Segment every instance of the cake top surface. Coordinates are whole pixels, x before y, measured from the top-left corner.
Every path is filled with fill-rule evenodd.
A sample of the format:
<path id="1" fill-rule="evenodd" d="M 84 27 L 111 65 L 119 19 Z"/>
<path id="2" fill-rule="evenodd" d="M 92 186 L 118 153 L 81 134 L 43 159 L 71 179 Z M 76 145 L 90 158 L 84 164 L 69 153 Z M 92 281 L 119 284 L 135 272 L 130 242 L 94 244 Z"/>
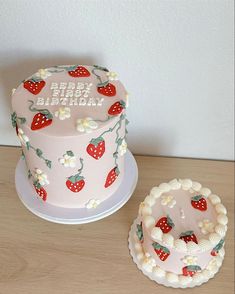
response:
<path id="1" fill-rule="evenodd" d="M 155 241 L 162 242 L 166 245 L 177 248 L 180 251 L 195 251 L 204 250 L 212 248 L 222 240 L 226 232 L 228 220 L 226 216 L 227 212 L 226 208 L 222 205 L 219 196 L 211 193 L 210 189 L 202 187 L 200 183 L 188 179 L 180 180 L 175 179 L 167 183 L 163 183 L 157 187 L 153 188 L 150 193 L 141 204 L 139 213 L 143 219 L 143 224 L 149 232 L 149 236 Z"/>
<path id="2" fill-rule="evenodd" d="M 109 121 L 122 113 L 127 106 L 128 95 L 123 85 L 117 78 L 116 74 L 103 67 L 98 66 L 68 65 L 63 65 L 37 70 L 39 71 L 23 81 L 17 88 L 13 90 L 12 98 L 13 120 L 18 120 L 25 123 L 25 126 L 46 135 L 63 136 L 72 136 L 92 132 L 93 130 L 105 127 Z"/>

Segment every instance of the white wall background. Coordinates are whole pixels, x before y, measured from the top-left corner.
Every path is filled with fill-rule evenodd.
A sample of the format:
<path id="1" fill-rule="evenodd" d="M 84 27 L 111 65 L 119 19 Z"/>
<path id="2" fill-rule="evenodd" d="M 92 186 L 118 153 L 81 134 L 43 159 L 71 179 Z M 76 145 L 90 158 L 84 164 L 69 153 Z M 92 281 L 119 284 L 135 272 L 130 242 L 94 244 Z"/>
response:
<path id="1" fill-rule="evenodd" d="M 224 159 L 233 159 L 233 134 L 234 130 L 233 115 L 233 0 L 138 0 L 134 1 L 128 0 L 50 0 L 0 0 L 0 135 L 0 144 L 18 145 L 18 141 L 9 121 L 11 89 L 22 80 L 40 68 L 56 64 L 101 64 L 117 72 L 131 95 L 131 106 L 128 111 L 129 121 L 129 144 L 132 151 L 139 154 L 145 154 Z"/>

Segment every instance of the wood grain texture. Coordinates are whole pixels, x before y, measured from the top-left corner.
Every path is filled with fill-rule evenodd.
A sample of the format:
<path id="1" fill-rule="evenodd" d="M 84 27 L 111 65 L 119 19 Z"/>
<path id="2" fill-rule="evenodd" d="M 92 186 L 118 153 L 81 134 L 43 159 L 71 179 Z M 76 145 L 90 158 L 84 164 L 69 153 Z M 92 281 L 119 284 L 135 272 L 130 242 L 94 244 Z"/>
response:
<path id="1" fill-rule="evenodd" d="M 14 185 L 14 171 L 21 152 L 19 148 L 0 147 L 0 154 L 0 288 L 0 294 L 35 294 L 48 293 L 67 294 L 74 293 L 95 294 L 149 293 L 183 293 L 180 289 L 165 288 L 151 281 L 140 272 L 131 259 L 127 245 L 128 232 L 133 221 L 137 214 L 139 204 L 144 198 L 152 187 L 173 178 L 191 178 L 200 182 L 222 197 L 224 203 L 228 209 L 229 223 L 229 228 L 226 240 L 226 252 L 224 264 L 217 277 L 199 288 L 190 289 L 190 293 L 211 294 L 233 294 L 234 260 L 233 243 L 234 238 L 233 231 L 234 209 L 234 162 L 229 162 L 156 157 L 135 156 L 139 169 L 139 181 L 135 192 L 129 202 L 120 210 L 110 217 L 94 223 L 83 225 L 63 225 L 50 223 L 35 216 L 24 208 L 17 196 Z"/>

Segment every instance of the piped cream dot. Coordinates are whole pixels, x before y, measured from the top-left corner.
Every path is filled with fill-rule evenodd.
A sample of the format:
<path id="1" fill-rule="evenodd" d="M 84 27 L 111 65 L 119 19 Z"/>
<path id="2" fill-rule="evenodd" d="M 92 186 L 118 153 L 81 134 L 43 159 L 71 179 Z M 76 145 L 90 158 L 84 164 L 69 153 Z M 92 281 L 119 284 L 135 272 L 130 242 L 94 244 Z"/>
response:
<path id="1" fill-rule="evenodd" d="M 228 220 L 227 216 L 223 214 L 219 214 L 217 217 L 217 219 L 218 223 L 223 225 L 227 225 L 228 221 Z"/>
<path id="2" fill-rule="evenodd" d="M 162 189 L 161 191 L 159 187 L 153 187 L 150 192 L 150 195 L 154 197 L 156 199 L 160 197 L 162 193 Z"/>
<path id="3" fill-rule="evenodd" d="M 207 197 L 211 194 L 211 190 L 207 188 L 203 188 L 205 187 L 201 188 L 200 192 L 203 196 Z"/>
<path id="4" fill-rule="evenodd" d="M 213 205 L 215 205 L 222 202 L 221 201 L 221 200 L 219 196 L 214 194 L 211 194 L 209 197 L 210 200 Z"/>
<path id="5" fill-rule="evenodd" d="M 199 192 L 202 186 L 200 183 L 196 182 L 192 182 L 192 189 L 198 192 Z"/>
<path id="6" fill-rule="evenodd" d="M 153 217 L 151 216 L 144 216 L 143 220 L 144 224 L 146 227 L 146 228 L 150 228 L 154 226 L 155 225 L 155 221 Z"/>
<path id="7" fill-rule="evenodd" d="M 149 195 L 149 196 L 146 197 L 144 201 L 144 203 L 150 206 L 151 208 L 155 203 L 155 198 L 154 197 Z"/>
<path id="8" fill-rule="evenodd" d="M 219 203 L 217 204 L 216 204 L 215 208 L 217 212 L 218 213 L 227 214 L 227 210 L 223 204 Z"/>

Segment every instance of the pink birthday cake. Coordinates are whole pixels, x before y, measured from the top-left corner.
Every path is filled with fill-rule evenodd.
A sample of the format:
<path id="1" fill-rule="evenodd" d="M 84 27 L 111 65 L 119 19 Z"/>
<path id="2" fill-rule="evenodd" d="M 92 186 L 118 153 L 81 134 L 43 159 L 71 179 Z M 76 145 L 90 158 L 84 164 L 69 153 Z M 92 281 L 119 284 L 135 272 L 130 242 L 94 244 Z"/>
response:
<path id="1" fill-rule="evenodd" d="M 153 280 L 167 286 L 178 287 L 191 287 L 199 285 L 207 281 L 215 275 L 221 266 L 225 254 L 224 247 L 224 239 L 226 234 L 228 218 L 226 217 L 227 211 L 221 202 L 220 197 L 214 194 L 207 188 L 202 187 L 200 183 L 188 179 L 180 180 L 175 179 L 167 183 L 163 183 L 156 187 L 152 188 L 151 192 L 140 205 L 138 217 L 130 233 L 130 247 L 132 256 L 140 269 Z"/>
<path id="2" fill-rule="evenodd" d="M 28 180 L 31 184 L 33 197 L 37 197 L 39 201 L 44 201 L 55 206 L 70 208 L 96 208 L 99 204 L 107 199 L 119 188 L 124 176 L 124 155 L 127 149 L 126 138 L 126 118 L 125 109 L 128 105 L 128 95 L 123 85 L 117 78 L 117 74 L 103 67 L 97 66 L 66 65 L 42 69 L 25 80 L 12 93 L 12 123 L 20 140 L 27 169 Z"/>

